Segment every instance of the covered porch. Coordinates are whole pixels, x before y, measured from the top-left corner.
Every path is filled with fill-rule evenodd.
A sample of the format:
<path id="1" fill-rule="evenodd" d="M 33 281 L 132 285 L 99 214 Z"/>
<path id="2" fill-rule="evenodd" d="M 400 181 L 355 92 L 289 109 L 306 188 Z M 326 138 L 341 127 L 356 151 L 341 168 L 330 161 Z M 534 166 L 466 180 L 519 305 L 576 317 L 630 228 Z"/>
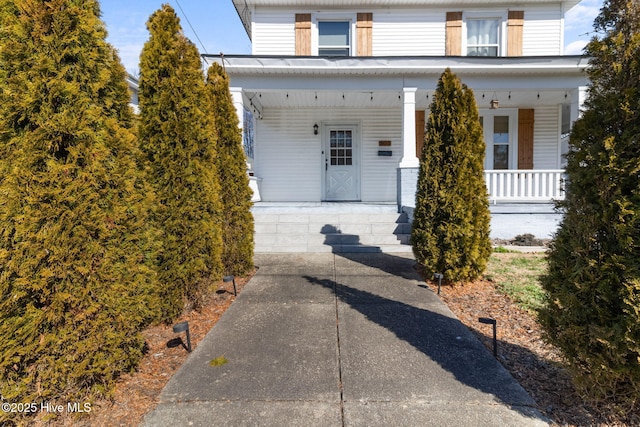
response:
<path id="1" fill-rule="evenodd" d="M 580 57 L 534 57 L 498 58 L 476 57 L 367 57 L 354 58 L 222 56 L 210 56 L 206 59 L 222 63 L 230 76 L 234 101 L 245 132 L 250 128 L 253 158 L 249 160 L 259 183 L 259 200 L 271 202 L 290 202 L 352 201 L 374 203 L 396 203 L 400 211 L 413 207 L 418 167 L 425 122 L 439 76 L 446 67 L 451 68 L 474 92 L 485 131 L 487 145 L 485 178 L 491 203 L 548 203 L 562 198 L 563 156 L 567 149 L 566 135 L 572 122 L 577 119 L 586 92 L 585 61 Z M 344 182 L 335 183 L 341 176 L 330 171 L 342 167 L 353 171 L 344 173 Z M 525 111 L 528 115 L 525 123 L 521 117 Z"/>

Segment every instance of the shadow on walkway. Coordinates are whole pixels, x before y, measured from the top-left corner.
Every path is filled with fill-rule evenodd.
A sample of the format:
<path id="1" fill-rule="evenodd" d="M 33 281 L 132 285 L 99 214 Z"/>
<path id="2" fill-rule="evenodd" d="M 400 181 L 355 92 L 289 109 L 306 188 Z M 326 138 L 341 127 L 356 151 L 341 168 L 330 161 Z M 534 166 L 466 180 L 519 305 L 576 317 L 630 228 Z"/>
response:
<path id="1" fill-rule="evenodd" d="M 535 403 L 501 365 L 491 356 L 487 350 L 458 319 L 390 299 L 330 280 L 309 276 L 303 276 L 309 283 L 327 288 L 335 291 L 337 298 L 362 314 L 369 320 L 391 332 L 398 338 L 408 343 L 455 377 L 458 382 L 495 397 L 497 401 L 530 418 L 543 419 L 535 415 Z"/>
<path id="2" fill-rule="evenodd" d="M 355 234 L 342 233 L 337 226 L 330 224 L 325 224 L 321 230 L 321 234 L 325 234 L 325 239 L 324 244 L 331 247 L 333 253 L 341 257 L 379 270 L 386 273 L 395 275 L 406 279 L 421 280 L 421 277 L 415 269 L 415 261 L 407 257 L 396 256 L 382 252 L 381 247 L 372 245 L 363 245 L 360 241 L 360 236 Z M 345 245 L 350 248 L 345 250 Z"/>

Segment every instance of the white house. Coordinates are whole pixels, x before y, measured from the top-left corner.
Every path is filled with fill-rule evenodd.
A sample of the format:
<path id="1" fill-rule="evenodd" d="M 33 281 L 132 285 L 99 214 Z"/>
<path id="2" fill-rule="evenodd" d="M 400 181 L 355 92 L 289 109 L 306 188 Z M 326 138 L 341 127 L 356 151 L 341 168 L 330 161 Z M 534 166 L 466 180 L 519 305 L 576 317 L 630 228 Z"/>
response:
<path id="1" fill-rule="evenodd" d="M 484 129 L 486 145 L 485 175 L 494 214 L 492 236 L 507 237 L 527 231 L 546 238 L 554 229 L 551 201 L 562 197 L 563 154 L 567 149 L 566 138 L 570 125 L 577 117 L 586 92 L 585 57 L 563 55 L 564 16 L 579 0 L 303 0 L 232 0 L 252 41 L 252 55 L 208 55 L 207 60 L 222 63 L 230 77 L 234 101 L 246 128 L 251 128 L 255 143 L 251 165 L 260 185 L 259 194 L 262 206 L 317 204 L 348 201 L 366 205 L 393 205 L 401 212 L 412 212 L 425 120 L 439 76 L 447 66 L 474 91 Z"/>

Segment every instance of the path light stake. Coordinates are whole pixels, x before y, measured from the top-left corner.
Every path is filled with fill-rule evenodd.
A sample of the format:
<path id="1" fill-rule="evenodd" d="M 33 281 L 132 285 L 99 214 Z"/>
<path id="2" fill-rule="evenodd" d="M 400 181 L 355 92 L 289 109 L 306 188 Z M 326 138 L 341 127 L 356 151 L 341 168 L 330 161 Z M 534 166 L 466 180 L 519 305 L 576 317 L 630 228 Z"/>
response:
<path id="1" fill-rule="evenodd" d="M 191 347 L 190 336 L 189 326 L 187 321 L 185 321 L 177 324 L 173 326 L 173 332 L 175 333 L 186 332 L 187 347 L 187 351 L 190 353 L 192 351 Z"/>
<path id="2" fill-rule="evenodd" d="M 440 295 L 441 283 L 443 278 L 443 274 L 439 273 L 434 273 L 434 278 L 438 279 L 438 287 L 437 294 Z"/>
<path id="3" fill-rule="evenodd" d="M 229 276 L 224 276 L 223 281 L 224 282 L 226 283 L 231 282 L 233 283 L 234 295 L 235 296 L 237 296 L 236 285 L 235 280 L 235 276 L 231 275 L 227 275 Z"/>
<path id="4" fill-rule="evenodd" d="M 480 323 L 493 325 L 493 353 L 495 358 L 497 358 L 497 322 L 495 319 L 487 318 L 479 318 L 478 320 Z"/>

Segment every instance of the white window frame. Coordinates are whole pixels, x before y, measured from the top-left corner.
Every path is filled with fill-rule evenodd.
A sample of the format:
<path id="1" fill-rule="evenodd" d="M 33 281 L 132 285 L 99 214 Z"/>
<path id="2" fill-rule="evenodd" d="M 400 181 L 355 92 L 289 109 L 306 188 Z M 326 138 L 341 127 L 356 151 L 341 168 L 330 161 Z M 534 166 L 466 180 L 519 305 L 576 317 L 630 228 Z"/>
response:
<path id="1" fill-rule="evenodd" d="M 509 140 L 508 144 L 509 149 L 508 168 L 505 170 L 513 170 L 517 169 L 518 161 L 518 108 L 500 108 L 495 110 L 489 109 L 479 109 L 479 116 L 483 117 L 483 133 L 486 145 L 485 158 L 485 170 L 494 170 L 494 161 L 493 156 L 494 152 L 493 133 L 493 121 L 495 116 L 509 116 Z M 488 122 L 492 125 L 487 126 Z"/>
<path id="2" fill-rule="evenodd" d="M 356 27 L 357 17 L 356 13 L 320 13 L 312 15 L 312 51 L 315 56 L 319 56 L 319 22 L 333 21 L 334 22 L 349 22 L 350 31 L 349 36 L 350 45 L 349 50 L 349 56 L 357 56 L 356 37 Z"/>
<path id="3" fill-rule="evenodd" d="M 468 37 L 467 28 L 467 24 L 468 20 L 497 20 L 499 24 L 498 27 L 498 57 L 506 56 L 506 46 L 507 24 L 508 16 L 506 12 L 498 12 L 494 13 L 488 12 L 472 12 L 463 12 L 462 39 L 462 55 L 467 57 L 467 48 L 468 50 L 467 41 Z"/>

